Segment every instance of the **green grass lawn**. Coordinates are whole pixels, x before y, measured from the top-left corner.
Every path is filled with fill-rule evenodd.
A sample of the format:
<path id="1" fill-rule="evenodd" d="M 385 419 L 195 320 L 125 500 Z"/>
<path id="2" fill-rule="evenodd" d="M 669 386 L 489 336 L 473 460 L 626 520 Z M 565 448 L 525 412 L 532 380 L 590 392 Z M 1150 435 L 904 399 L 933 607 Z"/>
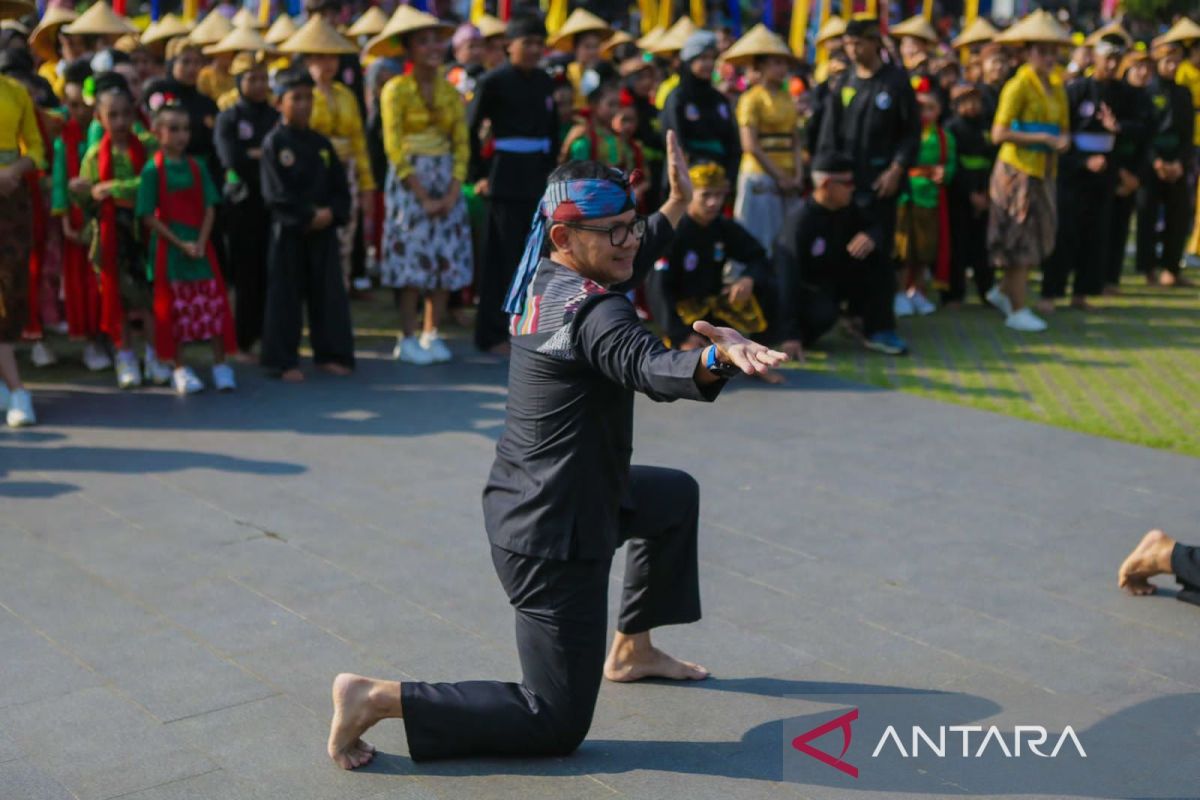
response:
<path id="1" fill-rule="evenodd" d="M 1098 312 L 1088 314 L 1063 309 L 1050 318 L 1051 330 L 1042 334 L 1020 334 L 1005 328 L 998 312 L 973 304 L 958 311 L 940 311 L 931 317 L 901 320 L 900 331 L 913 348 L 909 357 L 893 358 L 867 352 L 847 337 L 834 331 L 809 354 L 804 369 L 831 373 L 855 381 L 1200 457 L 1200 291 L 1150 288 L 1130 276 L 1120 297 L 1097 299 Z M 370 300 L 352 304 L 359 349 L 389 353 L 399 324 L 389 293 L 378 289 Z M 89 375 L 77 364 L 78 345 L 51 339 L 62 363 L 36 371 L 23 358 L 23 370 L 33 385 L 76 383 L 111 385 L 111 374 Z M 199 365 L 210 361 L 206 346 L 188 346 L 188 362 Z M 448 324 L 447 336 L 469 340 L 468 331 Z"/>
<path id="2" fill-rule="evenodd" d="M 1200 456 L 1200 297 L 1196 290 L 1150 288 L 1139 278 L 1129 277 L 1119 297 L 1097 299 L 1094 314 L 1061 309 L 1049 318 L 1050 330 L 1041 334 L 1022 334 L 1004 327 L 999 313 L 973 304 L 958 311 L 942 310 L 930 317 L 901 320 L 900 332 L 909 342 L 913 353 L 905 358 L 889 358 L 864 351 L 846 337 L 835 334 L 810 354 L 805 368 L 832 373 L 852 380 L 1148 446 Z"/>

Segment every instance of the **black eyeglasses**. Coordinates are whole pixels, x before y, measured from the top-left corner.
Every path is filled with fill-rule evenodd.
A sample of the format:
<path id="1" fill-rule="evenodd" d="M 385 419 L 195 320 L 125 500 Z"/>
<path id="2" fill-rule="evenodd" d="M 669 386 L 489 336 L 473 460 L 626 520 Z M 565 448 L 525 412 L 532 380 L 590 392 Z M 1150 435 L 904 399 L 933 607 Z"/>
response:
<path id="1" fill-rule="evenodd" d="M 619 222 L 609 227 L 593 226 L 571 222 L 563 223 L 573 228 L 608 234 L 611 246 L 619 247 L 625 244 L 631 234 L 639 241 L 644 237 L 647 225 L 646 217 L 636 216 L 633 221 L 629 223 Z"/>

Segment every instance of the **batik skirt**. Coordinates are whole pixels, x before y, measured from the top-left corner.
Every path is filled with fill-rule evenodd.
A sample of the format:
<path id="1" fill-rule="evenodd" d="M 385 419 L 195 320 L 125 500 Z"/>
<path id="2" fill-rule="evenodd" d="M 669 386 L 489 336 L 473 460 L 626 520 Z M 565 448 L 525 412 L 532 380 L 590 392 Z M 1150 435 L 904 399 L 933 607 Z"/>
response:
<path id="1" fill-rule="evenodd" d="M 430 218 L 417 198 L 396 175 L 394 167 L 389 167 L 386 189 L 385 217 L 380 264 L 382 284 L 387 287 L 426 290 L 459 290 L 471 284 L 473 265 L 471 229 L 465 200 L 461 195 L 449 213 Z M 441 197 L 449 188 L 453 180 L 453 157 L 448 155 L 416 155 L 411 158 L 412 175 L 430 197 Z"/>

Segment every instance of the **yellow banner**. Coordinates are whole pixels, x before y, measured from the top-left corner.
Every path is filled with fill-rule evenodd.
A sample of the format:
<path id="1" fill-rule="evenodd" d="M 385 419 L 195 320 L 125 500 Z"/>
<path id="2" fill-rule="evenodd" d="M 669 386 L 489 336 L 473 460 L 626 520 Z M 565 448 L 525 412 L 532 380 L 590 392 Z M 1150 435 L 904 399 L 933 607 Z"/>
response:
<path id="1" fill-rule="evenodd" d="M 545 21 L 545 25 L 546 29 L 549 34 L 554 34 L 562 27 L 566 20 L 568 15 L 568 0 L 549 0 L 549 6 Z"/>
<path id="2" fill-rule="evenodd" d="M 658 9 L 656 0 L 638 0 L 638 4 L 641 18 L 640 25 L 640 31 L 643 36 L 654 28 L 657 23 Z"/>
<path id="3" fill-rule="evenodd" d="M 789 46 L 792 52 L 799 58 L 804 58 L 806 46 L 806 36 L 808 25 L 810 0 L 794 0 L 789 38 Z"/>
<path id="4" fill-rule="evenodd" d="M 265 26 L 269 26 L 271 19 L 271 0 L 259 0 L 259 23 Z"/>
<path id="5" fill-rule="evenodd" d="M 196 20 L 198 13 L 198 0 L 183 0 L 182 9 L 182 16 L 185 21 L 192 21 Z"/>
<path id="6" fill-rule="evenodd" d="M 698 26 L 702 28 L 706 25 L 706 5 L 705 0 L 690 0 L 690 16 L 693 22 Z"/>
<path id="7" fill-rule="evenodd" d="M 673 0 L 661 0 L 659 7 L 658 25 L 665 30 L 670 27 L 673 21 Z"/>

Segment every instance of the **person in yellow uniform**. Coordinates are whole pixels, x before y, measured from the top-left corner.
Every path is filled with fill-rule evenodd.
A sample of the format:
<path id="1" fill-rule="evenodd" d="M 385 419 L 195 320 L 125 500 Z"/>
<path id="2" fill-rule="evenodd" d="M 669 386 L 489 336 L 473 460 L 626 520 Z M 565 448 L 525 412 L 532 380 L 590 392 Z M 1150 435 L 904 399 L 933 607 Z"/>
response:
<path id="1" fill-rule="evenodd" d="M 28 310 L 29 258 L 33 236 L 32 227 L 33 211 L 31 193 L 26 178 L 29 173 L 45 168 L 45 147 L 37 124 L 36 111 L 31 96 L 20 82 L 0 75 L 0 241 L 5 243 L 0 249 L 0 402 L 6 409 L 6 423 L 12 427 L 31 425 L 36 422 L 31 395 L 22 383 L 13 347 L 21 338 Z"/>
<path id="2" fill-rule="evenodd" d="M 389 164 L 385 201 L 386 217 L 381 256 L 382 283 L 398 292 L 404 334 L 395 346 L 394 357 L 411 363 L 426 364 L 450 361 L 451 353 L 439 335 L 437 326 L 446 311 L 449 295 L 470 285 L 473 275 L 471 228 L 461 188 L 468 171 L 470 156 L 465 107 L 457 90 L 442 75 L 442 60 L 449 28 L 427 13 L 413 10 L 406 21 L 388 28 L 400 42 L 412 66 L 411 73 L 392 78 L 385 84 L 380 100 L 383 140 Z M 424 307 L 419 336 L 417 308 L 423 294 Z"/>
<path id="3" fill-rule="evenodd" d="M 737 105 L 736 114 L 742 151 L 734 211 L 734 218 L 770 253 L 787 213 L 799 202 L 802 179 L 801 140 L 798 134 L 796 105 L 785 85 L 793 59 L 789 46 L 779 37 L 760 23 L 749 31 L 725 52 L 723 62 L 738 67 L 752 66 L 761 76 L 761 81 L 740 96 Z"/>
<path id="4" fill-rule="evenodd" d="M 576 8 L 566 20 L 561 28 L 547 39 L 547 46 L 552 49 L 573 53 L 574 59 L 567 65 L 566 74 L 574 90 L 575 111 L 579 111 L 587 107 L 587 92 L 582 89 L 583 76 L 587 71 L 595 68 L 602 60 L 601 45 L 611 34 L 613 30 L 603 19 L 582 8 Z"/>
<path id="5" fill-rule="evenodd" d="M 343 165 L 350 185 L 352 202 L 350 221 L 338 230 L 343 275 L 349 287 L 355 238 L 358 234 L 358 217 L 361 210 L 367 240 L 371 240 L 374 227 L 374 193 L 376 188 L 371 169 L 360 107 L 353 91 L 337 80 L 340 55 L 358 53 L 358 48 L 339 34 L 335 28 L 320 15 L 312 15 L 306 23 L 279 48 L 282 52 L 303 56 L 306 67 L 315 84 L 310 128 L 329 139 Z"/>
<path id="6" fill-rule="evenodd" d="M 58 6 L 48 8 L 38 24 L 29 35 L 29 44 L 31 49 L 41 62 L 37 74 L 49 82 L 58 96 L 62 97 L 65 78 L 63 71 L 66 65 L 85 54 L 79 47 L 80 43 L 78 39 L 61 33 L 61 27 L 76 20 L 77 14 L 69 8 Z"/>

